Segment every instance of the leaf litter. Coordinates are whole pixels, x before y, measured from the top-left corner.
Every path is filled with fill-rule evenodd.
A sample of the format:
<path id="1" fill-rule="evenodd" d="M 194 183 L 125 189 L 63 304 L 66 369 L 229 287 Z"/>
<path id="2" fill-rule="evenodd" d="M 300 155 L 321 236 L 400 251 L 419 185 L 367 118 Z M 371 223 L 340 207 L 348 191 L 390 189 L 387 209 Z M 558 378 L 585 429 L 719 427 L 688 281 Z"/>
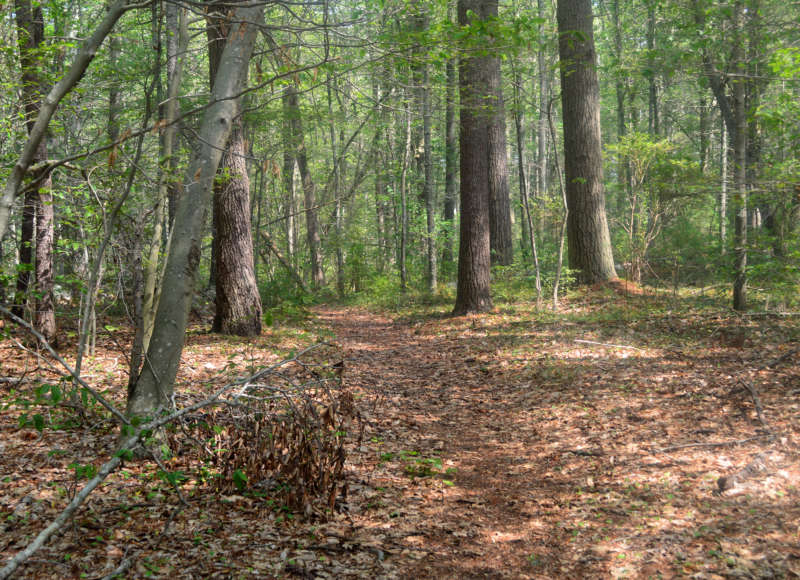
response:
<path id="1" fill-rule="evenodd" d="M 241 480 L 242 486 L 220 486 L 197 476 L 204 466 L 194 454 L 176 455 L 164 461 L 170 471 L 183 476 L 166 482 L 151 463 L 128 463 L 93 494 L 71 522 L 20 570 L 18 578 L 102 577 L 119 570 L 124 577 L 475 578 L 627 577 L 762 578 L 800 576 L 800 378 L 797 325 L 788 317 L 743 317 L 725 312 L 667 306 L 646 296 L 610 297 L 594 291 L 566 304 L 556 316 L 519 305 L 458 319 L 431 312 L 402 317 L 343 307 L 321 307 L 304 333 L 269 331 L 252 342 L 191 332 L 185 352 L 180 391 L 187 396 L 207 394 L 238 369 L 272 363 L 315 338 L 335 336 L 333 357 L 343 360 L 342 381 L 351 390 L 364 430 L 349 439 L 338 495 L 323 502 L 332 508 L 297 512 L 275 500 L 263 481 Z M 31 424 L 20 427 L 19 395 L 57 377 L 39 360 L 7 341 L 0 344 L 3 377 L 25 380 L 0 381 L 3 405 L 0 420 L 0 555 L 5 561 L 25 546 L 61 510 L 80 484 L 76 466 L 98 465 L 113 453 L 117 433 L 97 413 L 76 425 L 38 430 Z M 124 395 L 125 359 L 119 348 L 131 338 L 119 330 L 113 340 L 99 340 L 89 381 L 119 403 Z M 188 505 L 182 505 L 172 486 L 179 486 Z"/>

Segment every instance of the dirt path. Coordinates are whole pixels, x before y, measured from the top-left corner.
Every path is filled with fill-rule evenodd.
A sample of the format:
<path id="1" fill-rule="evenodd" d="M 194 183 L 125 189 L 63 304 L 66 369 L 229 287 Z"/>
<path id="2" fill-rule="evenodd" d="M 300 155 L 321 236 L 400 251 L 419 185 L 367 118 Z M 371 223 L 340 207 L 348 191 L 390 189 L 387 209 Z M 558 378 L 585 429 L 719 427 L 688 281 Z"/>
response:
<path id="1" fill-rule="evenodd" d="M 373 531 L 377 544 L 396 547 L 392 575 L 420 578 L 670 577 L 676 575 L 763 577 L 797 572 L 798 497 L 797 422 L 787 417 L 790 438 L 777 447 L 757 438 L 752 445 L 691 448 L 663 455 L 653 450 L 672 442 L 743 440 L 763 435 L 748 409 L 732 418 L 714 394 L 725 392 L 744 361 L 740 352 L 716 351 L 707 359 L 645 347 L 615 349 L 575 343 L 575 335 L 596 338 L 591 328 L 547 327 L 497 316 L 401 322 L 355 310 L 318 311 L 320 320 L 331 327 L 346 355 L 346 382 L 377 397 L 368 431 L 371 439 L 353 459 L 358 473 L 370 473 L 363 486 L 376 496 L 352 510 L 357 529 Z M 769 473 L 743 484 L 746 494 L 716 495 L 716 477 L 742 468 L 759 451 L 769 465 Z M 643 343 L 635 327 L 621 329 L 628 343 Z M 763 396 L 775 404 L 776 389 L 765 386 Z M 733 406 L 747 407 L 746 395 L 736 395 Z M 782 414 L 775 408 L 770 417 L 779 424 Z"/>

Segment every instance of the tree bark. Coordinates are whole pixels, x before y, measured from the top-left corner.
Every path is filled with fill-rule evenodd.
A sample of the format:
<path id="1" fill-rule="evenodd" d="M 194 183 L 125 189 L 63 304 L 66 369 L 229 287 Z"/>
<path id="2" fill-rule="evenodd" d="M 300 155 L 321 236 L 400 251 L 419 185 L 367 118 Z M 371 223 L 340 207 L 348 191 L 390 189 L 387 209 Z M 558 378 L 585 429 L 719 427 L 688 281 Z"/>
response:
<path id="1" fill-rule="evenodd" d="M 236 9 L 232 19 L 233 25 L 220 61 L 212 92 L 211 105 L 205 110 L 199 132 L 198 147 L 193 156 L 185 177 L 186 189 L 179 203 L 175 219 L 171 249 L 168 257 L 156 322 L 148 350 L 146 363 L 133 391 L 129 395 L 127 409 L 128 415 L 143 416 L 171 406 L 175 380 L 180 362 L 197 268 L 199 261 L 204 218 L 212 193 L 213 185 L 224 147 L 228 140 L 238 109 L 238 97 L 244 87 L 249 62 L 264 9 L 262 4 L 240 6 Z"/>
<path id="2" fill-rule="evenodd" d="M 258 336 L 261 331 L 262 304 L 255 276 L 250 204 L 250 182 L 246 161 L 246 147 L 242 119 L 240 115 L 234 120 L 227 146 L 221 160 L 218 178 L 214 188 L 213 207 L 215 263 L 215 314 L 212 326 L 212 332 L 240 336 Z M 210 82 L 213 89 L 227 34 L 227 22 L 218 18 L 211 17 L 208 24 Z"/>
<path id="3" fill-rule="evenodd" d="M 34 327 L 54 347 L 57 341 L 53 293 L 54 276 L 53 271 L 54 224 L 53 200 L 51 191 L 52 183 L 50 175 L 47 171 L 35 191 L 26 194 L 23 216 L 20 256 L 21 267 L 17 284 L 19 299 L 23 301 L 30 284 L 30 275 L 32 252 L 35 237 L 35 257 L 33 265 L 36 295 L 33 320 Z M 16 0 L 15 8 L 22 75 L 22 94 L 26 116 L 26 125 L 29 136 L 33 135 L 42 104 L 44 81 L 40 75 L 43 60 L 36 54 L 44 42 L 44 15 L 40 5 L 33 6 L 29 0 Z M 31 163 L 43 161 L 47 158 L 46 135 L 42 134 Z"/>
<path id="4" fill-rule="evenodd" d="M 487 59 L 488 71 L 488 93 L 487 105 L 491 114 L 490 119 L 488 141 L 489 171 L 489 199 L 490 247 L 492 264 L 507 266 L 513 262 L 513 241 L 511 231 L 511 215 L 509 193 L 505 114 L 502 87 L 501 61 L 499 56 L 492 56 Z M 497 19 L 498 4 L 497 0 L 484 0 L 484 18 Z M 489 39 L 490 44 L 494 44 L 494 39 Z"/>
<path id="5" fill-rule="evenodd" d="M 460 147 L 461 213 L 457 293 L 454 315 L 463 315 L 489 310 L 492 305 L 490 293 L 490 238 L 489 215 L 489 129 L 493 114 L 486 107 L 490 84 L 491 57 L 467 50 L 459 62 L 460 122 Z M 489 4 L 494 4 L 496 12 L 496 0 L 458 0 L 458 21 L 460 26 L 469 26 L 474 19 L 485 20 L 490 13 Z"/>
<path id="6" fill-rule="evenodd" d="M 567 234 L 570 267 L 577 271 L 578 281 L 584 285 L 616 278 L 609 232 L 606 217 L 603 184 L 598 85 L 592 23 L 591 0 L 559 0 L 557 8 L 561 70 L 566 186 L 569 213 Z"/>
<path id="7" fill-rule="evenodd" d="M 733 310 L 744 311 L 747 307 L 747 278 L 746 274 L 747 252 L 747 127 L 745 79 L 747 70 L 743 52 L 742 24 L 744 8 L 742 0 L 737 0 L 734 4 L 734 43 L 732 61 L 739 75 L 732 82 L 735 131 L 733 135 L 734 143 L 734 196 L 735 208 L 734 247 L 735 256 L 734 261 Z"/>

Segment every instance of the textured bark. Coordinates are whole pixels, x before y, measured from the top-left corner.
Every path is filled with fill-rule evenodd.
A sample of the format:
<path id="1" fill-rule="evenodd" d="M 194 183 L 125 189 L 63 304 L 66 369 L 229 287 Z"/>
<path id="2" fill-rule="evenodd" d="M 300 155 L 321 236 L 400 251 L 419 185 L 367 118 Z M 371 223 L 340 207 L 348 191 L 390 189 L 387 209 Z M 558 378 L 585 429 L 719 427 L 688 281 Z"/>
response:
<path id="1" fill-rule="evenodd" d="M 253 242 L 251 232 L 250 183 L 246 161 L 246 150 L 242 118 L 238 117 L 234 121 L 227 146 L 221 160 L 218 179 L 214 187 L 213 206 L 214 236 L 213 240 L 215 259 L 213 266 L 215 270 L 215 314 L 212 326 L 212 332 L 241 336 L 258 336 L 261 331 L 262 304 L 255 276 Z M 213 20 L 208 24 L 210 82 L 213 87 L 223 49 L 227 30 L 224 22 Z"/>
<path id="2" fill-rule="evenodd" d="M 490 246 L 492 264 L 509 265 L 513 262 L 513 241 L 511 231 L 511 216 L 509 192 L 505 115 L 502 87 L 501 62 L 499 56 L 492 56 L 487 60 L 488 70 L 488 107 L 491 115 L 488 130 Z M 497 0 L 485 1 L 486 17 L 497 18 Z"/>
<path id="3" fill-rule="evenodd" d="M 283 115 L 282 135 L 283 161 L 282 177 L 286 220 L 287 253 L 288 259 L 293 262 L 297 246 L 297 230 L 295 220 L 296 209 L 295 176 L 295 170 L 296 164 L 292 136 L 291 111 L 289 105 L 287 92 L 282 95 Z"/>
<path id="4" fill-rule="evenodd" d="M 35 237 L 35 255 L 34 266 L 36 298 L 34 306 L 33 325 L 53 347 L 57 342 L 53 292 L 54 277 L 53 271 L 54 221 L 53 202 L 51 190 L 52 183 L 49 172 L 39 180 L 38 191 L 26 194 L 23 217 L 20 253 L 20 262 L 23 266 L 17 283 L 18 297 L 23 301 L 30 284 L 30 268 L 33 242 Z M 26 124 L 29 135 L 34 133 L 37 118 L 42 107 L 42 98 L 44 82 L 39 73 L 42 63 L 36 52 L 44 42 L 44 21 L 41 6 L 33 6 L 29 0 L 16 0 L 15 7 L 22 74 L 22 93 L 26 115 Z M 43 133 L 31 162 L 36 163 L 47 159 L 46 138 Z"/>
<path id="5" fill-rule="evenodd" d="M 577 270 L 578 282 L 588 284 L 616 278 L 609 232 L 606 217 L 603 184 L 598 85 L 592 23 L 591 0 L 559 0 L 557 8 L 561 70 L 566 186 L 569 215 L 567 231 L 570 268 Z"/>
<path id="6" fill-rule="evenodd" d="M 459 67 L 460 114 L 460 140 L 461 216 L 457 295 L 453 314 L 458 315 L 485 311 L 491 308 L 490 281 L 489 179 L 489 127 L 492 115 L 485 105 L 489 86 L 490 57 L 467 51 L 460 60 Z M 485 19 L 489 12 L 487 4 L 494 0 L 458 0 L 458 23 L 463 26 L 469 25 L 473 18 Z"/>
<path id="7" fill-rule="evenodd" d="M 547 112 L 549 100 L 550 73 L 547 64 L 547 53 L 544 42 L 540 42 L 537 56 L 539 100 L 539 114 L 537 122 L 537 132 L 536 137 L 537 141 L 536 178 L 536 200 L 540 210 L 539 229 L 540 235 L 543 230 L 545 199 L 548 187 L 547 163 L 548 157 L 547 124 Z M 545 21 L 544 0 L 537 0 L 537 9 L 538 17 Z M 544 39 L 544 24 L 540 24 L 538 28 L 540 38 Z"/>
<path id="8" fill-rule="evenodd" d="M 20 228 L 19 259 L 19 270 L 17 276 L 16 289 L 12 311 L 18 317 L 25 318 L 24 312 L 33 270 L 33 251 L 35 231 L 35 220 L 38 192 L 29 189 L 24 196 Z"/>
<path id="9" fill-rule="evenodd" d="M 214 179 L 235 118 L 238 113 L 238 96 L 244 87 L 248 65 L 264 10 L 263 5 L 246 5 L 236 9 L 231 21 L 235 23 L 232 27 L 220 61 L 212 92 L 211 104 L 205 111 L 199 130 L 198 145 L 187 170 L 185 194 L 181 198 L 175 218 L 171 247 L 167 261 L 154 329 L 148 350 L 146 362 L 134 389 L 129 395 L 127 410 L 129 415 L 148 415 L 160 408 L 171 407 L 174 384 L 180 362 L 197 268 L 199 261 L 204 219 L 211 197 Z"/>

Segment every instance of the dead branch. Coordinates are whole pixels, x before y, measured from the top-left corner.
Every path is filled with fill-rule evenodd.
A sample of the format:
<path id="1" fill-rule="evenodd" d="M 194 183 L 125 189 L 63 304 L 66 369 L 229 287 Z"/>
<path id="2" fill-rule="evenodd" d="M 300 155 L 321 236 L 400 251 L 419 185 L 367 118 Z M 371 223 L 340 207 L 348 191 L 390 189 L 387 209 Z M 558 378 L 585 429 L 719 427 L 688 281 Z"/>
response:
<path id="1" fill-rule="evenodd" d="M 717 483 L 718 488 L 715 493 L 721 493 L 734 488 L 740 483 L 767 469 L 765 452 L 761 452 L 756 455 L 744 468 L 733 474 L 718 478 Z"/>
<path id="2" fill-rule="evenodd" d="M 587 340 L 575 339 L 574 342 L 579 343 L 589 344 L 608 347 L 615 348 L 622 348 L 635 350 L 639 352 L 646 352 L 642 349 L 636 347 L 625 345 L 610 344 Z"/>
<path id="3" fill-rule="evenodd" d="M 83 380 L 75 370 L 60 356 L 37 330 L 26 321 L 16 316 L 9 310 L 4 307 L 0 306 L 0 312 L 30 332 L 45 348 L 58 363 L 84 388 L 105 408 L 114 415 L 121 424 L 127 425 L 131 424 L 128 419 L 99 393 Z"/>
<path id="4" fill-rule="evenodd" d="M 754 403 L 758 418 L 765 430 L 771 434 L 771 430 L 764 417 L 762 404 L 761 404 L 759 396 L 752 381 L 739 379 L 739 383 L 749 392 Z"/>
<path id="5" fill-rule="evenodd" d="M 722 442 L 716 442 L 702 443 L 700 442 L 671 446 L 659 449 L 653 449 L 652 453 L 662 453 L 669 452 L 686 448 L 701 447 L 715 448 L 739 445 L 772 436 L 767 434 L 738 440 Z"/>

